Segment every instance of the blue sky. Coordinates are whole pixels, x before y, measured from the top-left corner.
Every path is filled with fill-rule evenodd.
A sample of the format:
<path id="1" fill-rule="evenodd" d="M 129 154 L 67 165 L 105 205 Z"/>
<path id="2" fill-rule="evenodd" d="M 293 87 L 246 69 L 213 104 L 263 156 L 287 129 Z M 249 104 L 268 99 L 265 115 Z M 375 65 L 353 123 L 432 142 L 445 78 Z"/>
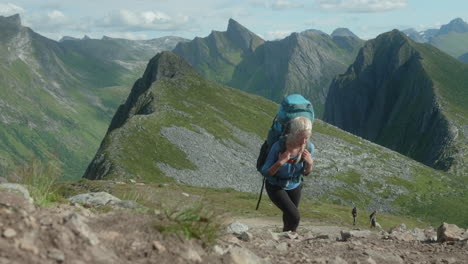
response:
<path id="1" fill-rule="evenodd" d="M 437 28 L 458 17 L 468 22 L 468 1 L 463 0 L 291 0 L 148 0 L 26 0 L 4 1 L 0 0 L 0 15 L 5 16 L 20 13 L 24 25 L 47 37 L 57 40 L 66 35 L 80 38 L 85 34 L 93 38 L 100 38 L 104 35 L 112 37 L 122 37 L 132 39 L 147 39 L 171 35 L 192 39 L 197 36 L 205 38 L 212 30 L 225 31 L 229 18 L 233 18 L 246 27 L 263 38 L 269 40 L 285 37 L 292 32 L 298 32 L 308 29 L 318 29 L 328 33 L 339 27 L 346 27 L 363 39 L 375 38 L 378 34 L 394 29 L 404 29 L 412 27 L 419 31 L 431 28 Z"/>

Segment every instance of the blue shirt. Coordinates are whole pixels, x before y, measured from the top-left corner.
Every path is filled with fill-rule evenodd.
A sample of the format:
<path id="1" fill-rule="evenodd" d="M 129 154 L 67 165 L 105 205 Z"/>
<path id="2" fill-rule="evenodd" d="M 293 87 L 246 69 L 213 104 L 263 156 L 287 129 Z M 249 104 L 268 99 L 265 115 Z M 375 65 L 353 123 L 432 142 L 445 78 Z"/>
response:
<path id="1" fill-rule="evenodd" d="M 273 144 L 264 164 L 262 168 L 262 173 L 270 184 L 283 187 L 284 190 L 290 190 L 294 189 L 299 186 L 301 182 L 304 169 L 304 161 L 295 163 L 297 156 L 291 157 L 290 160 L 292 162 L 287 162 L 281 166 L 275 175 L 269 177 L 269 170 L 272 165 L 278 160 L 280 152 L 280 147 L 279 140 Z M 307 148 L 313 157 L 314 151 L 314 145 L 310 142 L 308 142 L 308 146 Z"/>

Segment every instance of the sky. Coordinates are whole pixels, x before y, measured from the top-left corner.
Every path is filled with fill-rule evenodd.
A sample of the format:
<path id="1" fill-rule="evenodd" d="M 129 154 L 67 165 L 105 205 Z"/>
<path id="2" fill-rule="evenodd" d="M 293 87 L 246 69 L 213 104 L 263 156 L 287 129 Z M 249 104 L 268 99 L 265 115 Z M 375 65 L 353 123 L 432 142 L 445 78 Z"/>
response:
<path id="1" fill-rule="evenodd" d="M 189 39 L 208 36 L 212 30 L 226 31 L 229 18 L 232 18 L 265 40 L 271 40 L 283 38 L 294 32 L 299 32 L 310 29 L 317 29 L 329 34 L 336 28 L 345 27 L 363 39 L 371 39 L 380 34 L 396 28 L 401 30 L 411 28 L 421 31 L 431 28 L 438 28 L 458 17 L 468 22 L 468 1 L 464 0 L 190 0 L 30 0 L 0 1 L 0 16 L 8 16 L 19 13 L 21 17 L 22 24 L 51 39 L 58 40 L 63 36 L 100 38 L 104 36 L 132 39 L 149 39 L 167 36 L 177 36 Z"/>

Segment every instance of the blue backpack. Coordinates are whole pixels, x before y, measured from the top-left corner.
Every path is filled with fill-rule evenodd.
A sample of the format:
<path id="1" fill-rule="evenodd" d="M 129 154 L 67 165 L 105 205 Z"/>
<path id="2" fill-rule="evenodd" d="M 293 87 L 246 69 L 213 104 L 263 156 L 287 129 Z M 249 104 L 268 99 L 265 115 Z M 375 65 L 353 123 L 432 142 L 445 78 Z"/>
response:
<path id="1" fill-rule="evenodd" d="M 272 145 L 281 138 L 282 135 L 286 134 L 286 130 L 288 122 L 292 119 L 296 117 L 303 116 L 309 118 L 312 122 L 314 119 L 314 113 L 312 103 L 299 94 L 291 94 L 283 99 L 281 103 L 277 114 L 273 121 L 271 128 L 269 130 L 267 139 L 261 147 L 260 153 L 257 160 L 257 170 L 260 172 L 264 164 L 267 156 Z M 282 146 L 285 144 L 279 144 Z"/>

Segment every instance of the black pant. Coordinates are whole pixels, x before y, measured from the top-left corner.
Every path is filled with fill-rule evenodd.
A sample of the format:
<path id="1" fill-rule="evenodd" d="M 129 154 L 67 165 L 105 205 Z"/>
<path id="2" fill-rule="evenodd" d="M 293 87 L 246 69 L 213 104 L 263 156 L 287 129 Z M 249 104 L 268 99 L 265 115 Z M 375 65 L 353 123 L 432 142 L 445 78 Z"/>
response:
<path id="1" fill-rule="evenodd" d="M 283 231 L 291 231 L 295 232 L 299 224 L 300 218 L 298 208 L 299 202 L 301 195 L 302 185 L 300 185 L 296 188 L 292 190 L 285 190 L 278 186 L 272 185 L 266 182 L 266 190 L 270 199 L 283 213 Z"/>

